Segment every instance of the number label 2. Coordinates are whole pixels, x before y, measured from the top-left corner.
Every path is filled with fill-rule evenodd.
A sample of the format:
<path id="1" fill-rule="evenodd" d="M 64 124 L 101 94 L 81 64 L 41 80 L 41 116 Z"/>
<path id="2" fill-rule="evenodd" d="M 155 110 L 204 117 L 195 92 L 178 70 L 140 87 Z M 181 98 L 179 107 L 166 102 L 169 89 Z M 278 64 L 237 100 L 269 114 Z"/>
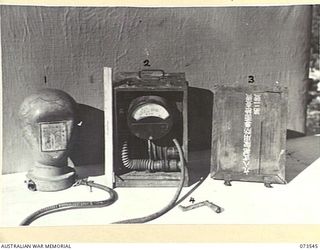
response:
<path id="1" fill-rule="evenodd" d="M 147 67 L 148 67 L 152 66 L 150 65 L 150 61 L 147 59 L 143 61 L 143 65 Z"/>

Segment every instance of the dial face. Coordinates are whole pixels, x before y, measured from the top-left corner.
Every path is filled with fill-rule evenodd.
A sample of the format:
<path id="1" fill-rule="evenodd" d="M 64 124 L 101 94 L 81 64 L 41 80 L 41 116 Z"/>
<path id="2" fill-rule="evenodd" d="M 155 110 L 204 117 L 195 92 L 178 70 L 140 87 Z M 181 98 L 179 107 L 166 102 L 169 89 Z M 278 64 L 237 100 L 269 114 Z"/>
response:
<path id="1" fill-rule="evenodd" d="M 168 118 L 169 116 L 169 114 L 167 110 L 162 106 L 158 104 L 154 103 L 147 103 L 140 106 L 132 113 L 132 117 L 137 121 L 138 121 L 147 117 L 156 117 L 160 118 L 164 120 Z"/>

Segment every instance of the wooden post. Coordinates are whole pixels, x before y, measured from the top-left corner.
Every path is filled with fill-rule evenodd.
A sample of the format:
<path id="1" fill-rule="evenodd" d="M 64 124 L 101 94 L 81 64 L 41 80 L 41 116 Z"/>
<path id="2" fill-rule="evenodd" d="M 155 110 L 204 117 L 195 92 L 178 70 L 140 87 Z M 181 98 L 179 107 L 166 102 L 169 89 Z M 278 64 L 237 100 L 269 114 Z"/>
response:
<path id="1" fill-rule="evenodd" d="M 108 67 L 104 67 L 103 77 L 104 89 L 104 111 L 105 145 L 105 171 L 106 185 L 110 187 L 114 186 L 113 185 L 113 125 L 112 104 L 113 100 L 112 95 L 112 69 Z"/>

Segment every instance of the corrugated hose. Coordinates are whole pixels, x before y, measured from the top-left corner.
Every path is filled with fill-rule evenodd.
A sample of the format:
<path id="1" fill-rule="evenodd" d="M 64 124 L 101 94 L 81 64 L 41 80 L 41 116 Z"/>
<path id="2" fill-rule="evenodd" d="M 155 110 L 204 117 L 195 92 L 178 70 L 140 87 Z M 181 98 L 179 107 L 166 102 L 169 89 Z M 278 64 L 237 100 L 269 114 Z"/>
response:
<path id="1" fill-rule="evenodd" d="M 180 178 L 180 182 L 174 196 L 167 206 L 166 206 L 157 212 L 154 213 L 147 216 L 132 219 L 124 220 L 112 223 L 113 224 L 128 224 L 145 223 L 154 219 L 158 218 L 170 210 L 175 206 L 183 187 L 185 179 L 186 166 L 185 163 L 181 146 L 180 145 L 176 139 L 173 139 L 173 141 L 178 150 L 180 160 L 181 164 Z"/>

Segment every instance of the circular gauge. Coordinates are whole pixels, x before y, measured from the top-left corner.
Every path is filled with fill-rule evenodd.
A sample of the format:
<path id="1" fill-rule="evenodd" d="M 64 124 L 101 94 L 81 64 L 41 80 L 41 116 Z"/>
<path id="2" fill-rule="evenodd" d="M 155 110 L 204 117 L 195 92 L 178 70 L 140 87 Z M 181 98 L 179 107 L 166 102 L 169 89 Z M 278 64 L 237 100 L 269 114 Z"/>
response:
<path id="1" fill-rule="evenodd" d="M 132 117 L 137 121 L 149 117 L 157 117 L 163 120 L 167 119 L 169 116 L 169 114 L 167 110 L 162 106 L 158 104 L 154 103 L 146 103 L 142 105 L 141 105 L 132 113 Z"/>
<path id="2" fill-rule="evenodd" d="M 142 96 L 135 99 L 130 103 L 128 115 L 128 125 L 131 132 L 136 136 L 143 139 L 158 139 L 166 135 L 170 130 L 172 126 L 172 119 L 167 102 L 164 98 L 157 96 Z"/>

